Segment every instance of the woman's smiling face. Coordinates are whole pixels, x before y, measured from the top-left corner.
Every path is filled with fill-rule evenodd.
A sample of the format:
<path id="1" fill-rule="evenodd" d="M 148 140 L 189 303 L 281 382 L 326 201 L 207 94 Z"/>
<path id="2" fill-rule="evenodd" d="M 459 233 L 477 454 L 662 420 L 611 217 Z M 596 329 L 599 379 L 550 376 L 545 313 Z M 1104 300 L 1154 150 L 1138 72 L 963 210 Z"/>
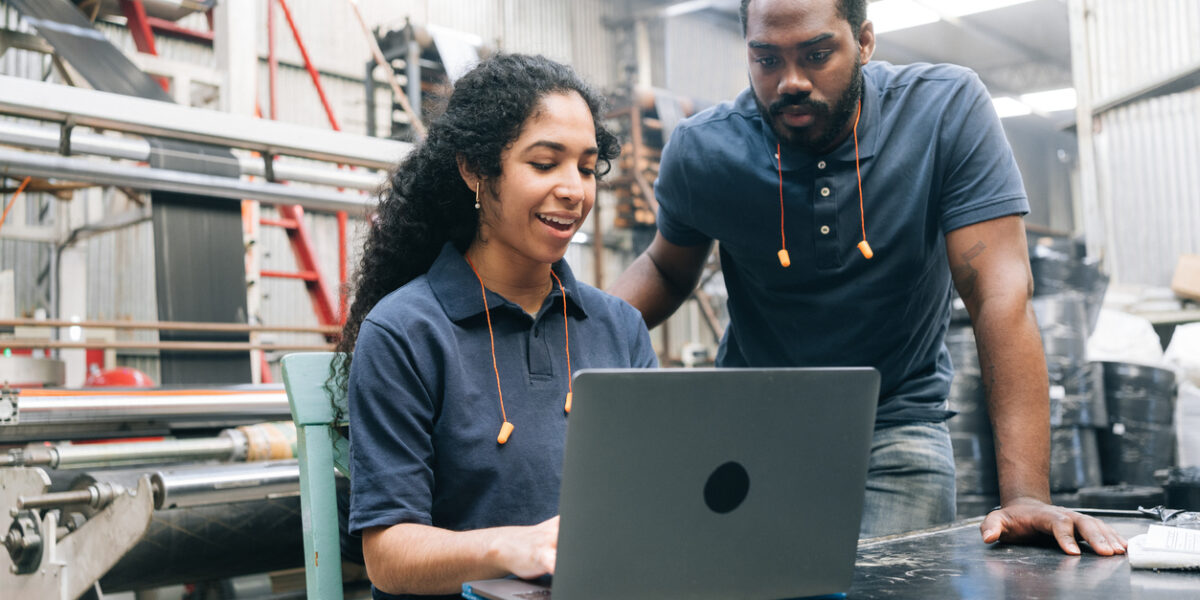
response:
<path id="1" fill-rule="evenodd" d="M 501 174 L 494 183 L 485 182 L 481 192 L 482 214 L 479 237 L 493 251 L 505 254 L 508 262 L 550 264 L 562 258 L 572 237 L 582 225 L 594 204 L 596 192 L 596 168 L 598 152 L 593 117 L 586 103 L 577 92 L 546 94 L 523 125 L 519 137 L 501 153 Z"/>

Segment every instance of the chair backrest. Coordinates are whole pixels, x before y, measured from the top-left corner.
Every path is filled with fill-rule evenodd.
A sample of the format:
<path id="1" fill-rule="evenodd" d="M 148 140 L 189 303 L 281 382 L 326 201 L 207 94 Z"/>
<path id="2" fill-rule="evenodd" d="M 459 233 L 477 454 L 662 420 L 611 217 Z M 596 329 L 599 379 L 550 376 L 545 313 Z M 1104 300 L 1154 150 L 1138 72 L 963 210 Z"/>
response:
<path id="1" fill-rule="evenodd" d="M 337 431 L 340 423 L 334 423 L 335 416 L 346 417 L 348 402 L 341 389 L 331 392 L 326 386 L 334 361 L 343 358 L 342 354 L 330 352 L 288 354 L 282 360 L 282 373 L 296 431 L 299 456 L 302 518 L 307 597 L 311 599 L 342 600 L 343 594 L 337 503 L 335 487 L 335 470 L 349 475 L 349 441 Z"/>

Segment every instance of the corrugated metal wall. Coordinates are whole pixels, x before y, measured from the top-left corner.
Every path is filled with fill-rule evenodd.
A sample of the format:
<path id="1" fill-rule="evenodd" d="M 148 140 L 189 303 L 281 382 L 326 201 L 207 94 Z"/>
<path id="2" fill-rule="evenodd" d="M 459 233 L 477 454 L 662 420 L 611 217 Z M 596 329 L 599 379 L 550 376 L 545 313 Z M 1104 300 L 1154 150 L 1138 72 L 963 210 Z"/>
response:
<path id="1" fill-rule="evenodd" d="M 609 91 L 621 81 L 617 63 L 617 34 L 605 24 L 626 14 L 629 3 L 610 0 L 360 0 L 360 7 L 368 23 L 386 30 L 403 27 L 406 18 L 417 24 L 432 24 L 470 33 L 505 51 L 539 53 L 571 64 L 592 84 Z M 656 23 L 657 42 L 670 50 L 655 50 L 656 83 L 698 98 L 717 101 L 733 97 L 745 84 L 744 45 L 736 31 L 712 22 L 711 17 L 693 16 Z M 321 71 L 323 85 L 344 132 L 366 133 L 365 98 L 361 80 L 369 52 L 349 4 L 324 0 L 289 0 L 289 7 L 309 53 Z M 102 235 L 81 243 L 89 251 L 88 318 L 155 320 L 154 295 L 152 231 L 147 223 Z M 277 10 L 275 36 L 280 65 L 278 73 L 278 118 L 282 121 L 323 128 L 330 126 L 282 12 Z M 316 319 L 303 284 L 297 280 L 262 280 L 261 321 L 268 324 L 316 325 Z M 337 284 L 336 218 L 332 215 L 308 213 L 305 219 L 314 237 L 325 277 L 332 290 Z M 216 57 L 209 46 L 162 35 L 155 40 L 161 58 L 216 69 Z M 262 269 L 293 271 L 296 264 L 284 231 L 264 226 L 258 243 Z M 258 101 L 265 114 L 269 109 L 267 73 L 266 1 L 255 0 L 259 50 Z M 41 55 L 11 50 L 0 61 L 0 73 L 40 78 L 45 67 Z M 591 246 L 573 245 L 567 255 L 581 280 L 592 282 L 595 270 Z M 120 23 L 99 23 L 98 28 L 129 56 L 137 53 L 130 35 Z M 27 242 L 0 241 L 0 265 L 21 261 L 31 252 L 53 252 L 31 248 Z M 635 256 L 618 250 L 606 253 L 603 282 L 608 286 Z M 688 308 L 673 320 L 672 355 L 688 337 L 696 318 Z M 358 215 L 350 215 L 348 252 L 350 270 L 356 266 L 362 223 Z M 126 352 L 118 360 L 157 375 L 157 364 L 151 353 Z M 319 334 L 278 334 L 264 335 L 264 341 L 307 344 L 321 341 Z M 379 130 L 387 130 L 389 91 L 382 85 L 377 87 Z M 181 25 L 204 31 L 208 26 L 201 15 L 182 20 Z M 124 334 L 120 339 L 156 339 L 155 332 Z M 192 103 L 215 106 L 215 100 L 194 97 Z M 607 241 L 622 240 L 624 232 L 609 231 Z M 113 206 L 112 192 L 105 195 L 105 206 Z M 274 210 L 263 206 L 263 217 L 272 216 Z M 31 305 L 32 300 L 18 301 L 18 308 Z"/>
<path id="2" fill-rule="evenodd" d="M 731 23 L 723 17 L 706 15 L 702 13 L 669 19 L 665 23 L 665 87 L 675 93 L 711 103 L 716 103 L 731 99 L 748 86 L 746 50 L 745 42 L 736 23 Z"/>
<path id="3" fill-rule="evenodd" d="M 1100 210 L 1107 211 L 1108 231 L 1088 230 L 1089 238 L 1106 240 L 1107 262 L 1118 282 L 1168 286 L 1179 253 L 1200 253 L 1200 171 L 1194 167 L 1200 150 L 1200 88 L 1188 91 L 1132 103 L 1098 115 L 1093 126 L 1095 166 Z M 1200 3 L 1193 0 L 1085 0 L 1092 104 L 1097 105 L 1160 80 L 1172 73 L 1200 63 Z"/>
<path id="4" fill-rule="evenodd" d="M 49 243 L 8 239 L 0 239 L 0 270 L 14 270 L 15 298 L 14 309 L 17 317 L 32 317 L 36 309 L 50 309 L 50 280 L 55 247 Z M 11 209 L 5 227 L 10 230 L 20 226 L 53 227 L 57 223 L 58 213 L 54 197 L 50 194 L 24 192 Z M 16 77 L 57 82 L 61 81 L 48 58 L 38 53 L 19 49 L 9 49 L 0 56 L 0 73 Z M 30 34 L 36 33 L 32 27 L 19 20 L 15 10 L 0 1 L 0 27 Z M 0 188 L 16 187 L 20 183 L 19 179 L 0 179 Z M 11 195 L 0 193 L 0 212 L 7 205 Z M 0 117 L 9 120 L 18 120 L 8 117 Z"/>

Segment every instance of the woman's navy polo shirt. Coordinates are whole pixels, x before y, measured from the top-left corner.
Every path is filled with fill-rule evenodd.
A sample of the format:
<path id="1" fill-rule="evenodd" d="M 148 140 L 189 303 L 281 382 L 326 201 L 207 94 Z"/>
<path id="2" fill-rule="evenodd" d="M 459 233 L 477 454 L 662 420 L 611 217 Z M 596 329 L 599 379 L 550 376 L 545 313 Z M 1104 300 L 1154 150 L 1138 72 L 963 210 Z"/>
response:
<path id="1" fill-rule="evenodd" d="M 515 428 L 506 445 L 496 443 L 502 421 L 488 330 L 479 281 L 460 253 L 448 243 L 427 273 L 380 300 L 363 321 L 355 348 L 349 383 L 352 488 L 350 530 L 355 534 L 366 528 L 412 522 L 458 531 L 500 526 L 537 524 L 557 514 L 567 416 L 563 411 L 569 380 L 564 336 L 562 295 L 556 285 L 535 317 L 492 291 L 486 293 L 495 339 L 495 352 L 507 414 Z M 552 265 L 566 292 L 572 371 L 585 368 L 654 367 L 658 364 L 640 313 L 623 301 L 576 280 L 564 260 Z"/>
<path id="2" fill-rule="evenodd" d="M 718 240 L 731 320 L 716 360 L 720 366 L 874 366 L 882 375 L 877 425 L 944 418 L 952 367 L 942 341 L 948 324 L 951 281 L 944 236 L 955 228 L 1029 211 L 1020 173 L 986 90 L 975 74 L 960 66 L 927 64 L 903 66 L 874 62 L 865 65 L 862 113 L 858 131 L 865 229 L 875 257 L 865 260 L 856 247 L 862 236 L 853 138 L 823 156 L 784 146 L 781 159 L 785 233 L 792 266 L 780 266 L 780 176 L 777 170 L 775 134 L 760 115 L 749 88 L 736 99 L 693 116 L 676 127 L 665 150 L 656 187 L 659 231 L 671 243 L 688 247 Z"/>

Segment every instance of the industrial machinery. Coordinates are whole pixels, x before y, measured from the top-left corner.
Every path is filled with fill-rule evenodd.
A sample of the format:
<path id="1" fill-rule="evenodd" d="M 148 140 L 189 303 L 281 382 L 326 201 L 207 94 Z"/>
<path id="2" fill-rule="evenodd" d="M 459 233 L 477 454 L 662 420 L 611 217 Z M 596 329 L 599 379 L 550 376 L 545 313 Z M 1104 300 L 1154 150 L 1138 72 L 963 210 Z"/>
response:
<path id="1" fill-rule="evenodd" d="M 287 398 L 279 386 L 236 386 L 203 390 L 64 391 L 39 389 L 4 390 L 0 403 L 10 417 L 0 422 L 0 586 L 6 597 L 73 599 L 106 592 L 141 589 L 297 568 L 303 565 L 295 427 L 290 421 L 259 422 L 287 417 Z"/>

